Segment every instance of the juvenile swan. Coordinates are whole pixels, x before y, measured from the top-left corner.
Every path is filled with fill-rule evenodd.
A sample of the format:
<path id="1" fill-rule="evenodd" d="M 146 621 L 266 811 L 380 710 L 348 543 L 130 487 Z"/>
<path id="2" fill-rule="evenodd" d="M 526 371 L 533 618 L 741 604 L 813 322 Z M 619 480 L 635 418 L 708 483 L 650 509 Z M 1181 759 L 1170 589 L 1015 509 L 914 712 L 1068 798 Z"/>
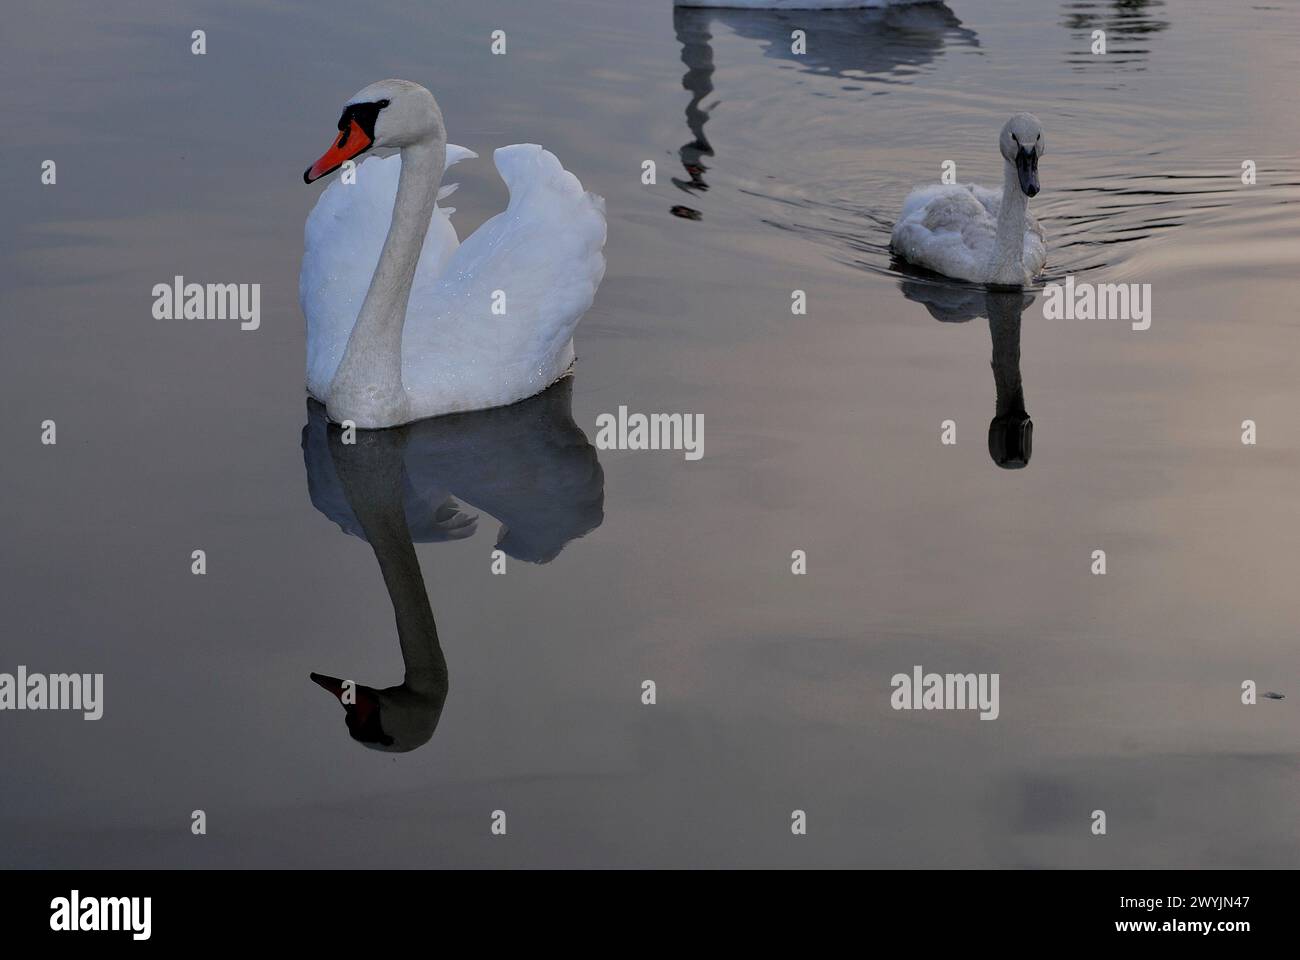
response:
<path id="1" fill-rule="evenodd" d="M 1045 151 L 1045 138 L 1038 120 L 1028 113 L 1014 114 L 1000 132 L 999 147 L 1004 159 L 1004 186 L 999 192 L 972 185 L 937 185 L 914 188 L 906 200 L 891 237 L 891 250 L 907 261 L 956 279 L 1001 286 L 1025 286 L 1042 269 L 1046 256 L 1043 233 L 1036 219 L 1028 211 L 1028 199 L 1039 193 L 1038 160 Z"/>
<path id="2" fill-rule="evenodd" d="M 428 89 L 409 81 L 387 80 L 366 87 L 345 103 L 334 144 L 303 176 L 309 184 L 373 147 L 399 149 L 398 156 L 368 158 L 355 169 L 355 182 L 334 182 L 324 191 L 307 220 L 299 296 L 307 321 L 307 388 L 335 421 L 352 420 L 359 428 L 383 428 L 442 414 L 506 405 L 538 393 L 567 373 L 574 359 L 572 335 L 603 276 L 606 227 L 603 201 L 585 190 L 552 154 L 533 144 L 516 144 L 495 150 L 495 164 L 510 191 L 509 205 L 459 245 L 448 215 L 453 211 L 436 205 L 452 188 L 438 189 L 446 167 L 475 154 L 447 143 L 441 111 Z"/>

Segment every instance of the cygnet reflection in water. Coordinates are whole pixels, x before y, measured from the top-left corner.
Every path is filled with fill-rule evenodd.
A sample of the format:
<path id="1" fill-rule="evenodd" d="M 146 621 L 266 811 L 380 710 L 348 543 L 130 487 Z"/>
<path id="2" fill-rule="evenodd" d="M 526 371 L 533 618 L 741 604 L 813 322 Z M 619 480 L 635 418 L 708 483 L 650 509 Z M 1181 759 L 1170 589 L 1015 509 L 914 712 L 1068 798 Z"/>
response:
<path id="1" fill-rule="evenodd" d="M 1035 296 L 1016 290 L 997 290 L 913 281 L 902 281 L 899 286 L 907 299 L 924 304 L 932 316 L 943 322 L 960 323 L 987 316 L 992 342 L 992 363 L 996 392 L 995 414 L 988 428 L 988 449 L 993 462 L 1005 469 L 1020 469 L 1028 465 L 1032 451 L 1033 423 L 1026 409 L 1020 365 L 1020 337 L 1021 315 L 1035 300 Z"/>
<path id="2" fill-rule="evenodd" d="M 311 678 L 343 703 L 347 727 L 352 738 L 374 749 L 404 753 L 427 743 L 436 729 L 448 691 L 448 670 L 414 543 L 467 538 L 477 531 L 477 517 L 461 509 L 458 498 L 502 522 L 496 547 L 512 558 L 541 564 L 556 558 L 566 544 L 602 524 L 604 479 L 595 448 L 571 418 L 572 380 L 569 376 L 533 398 L 509 406 L 430 419 L 394 429 L 355 432 L 355 443 L 343 443 L 343 430 L 329 422 L 323 406 L 311 400 L 301 440 L 312 504 L 345 532 L 371 544 L 392 603 L 404 667 L 402 683 L 379 689 L 312 672 Z"/>

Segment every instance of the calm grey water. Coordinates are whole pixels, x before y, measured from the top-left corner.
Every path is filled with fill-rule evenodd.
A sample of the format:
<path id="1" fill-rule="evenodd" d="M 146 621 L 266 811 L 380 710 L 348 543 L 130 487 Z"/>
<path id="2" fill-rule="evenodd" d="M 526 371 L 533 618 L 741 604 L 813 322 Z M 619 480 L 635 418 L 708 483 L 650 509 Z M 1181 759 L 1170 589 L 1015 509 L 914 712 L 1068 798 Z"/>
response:
<path id="1" fill-rule="evenodd" d="M 1296 3 L 959 1 L 885 13 L 677 11 L 661 0 L 428 3 L 87 3 L 19 3 L 0 51 L 0 95 L 10 132 L 3 177 L 4 350 L 0 668 L 105 673 L 104 719 L 57 713 L 0 713 L 0 866 L 1282 866 L 1300 855 L 1296 551 L 1300 550 L 1297 270 L 1300 182 L 1294 90 L 1300 47 Z M 508 142 L 542 142 L 609 204 L 608 274 L 579 332 L 575 380 L 519 408 L 422 425 L 348 452 L 305 402 L 297 277 L 304 219 L 318 193 L 300 174 L 328 143 L 343 99 L 387 75 L 422 81 L 440 98 L 452 138 L 485 158 L 456 168 L 462 237 L 505 203 L 489 151 Z M 998 184 L 997 128 L 1016 109 L 1036 112 L 1049 136 L 1035 208 L 1050 239 L 1046 278 L 1152 284 L 1154 322 L 1044 320 L 1043 310 L 905 273 L 887 254 L 888 231 L 907 191 L 955 161 L 960 179 Z M 913 668 L 1000 673 L 1001 716 L 891 710 L 889 678 Z M 152 319 L 150 287 L 179 274 L 198 282 L 261 282 L 262 326 Z M 595 419 L 619 407 L 704 415 L 705 456 L 594 450 Z M 311 673 L 386 688 L 400 685 L 408 665 L 399 752 L 366 750 Z M 1032 455 L 1025 469 L 1001 470 L 990 456 L 989 421 L 1006 443 L 1032 417 Z M 1288 699 L 1240 704 L 1245 679 Z M 489 56 L 488 34 L 505 28 L 509 54 Z M 791 30 L 808 32 L 808 56 L 788 54 Z M 1092 29 L 1108 31 L 1108 56 L 1089 54 Z M 57 160 L 57 185 L 39 184 L 41 160 Z M 793 809 L 808 811 L 808 836 L 791 836 Z M 190 55 L 192 29 L 207 30 L 207 55 Z M 1092 810 L 1107 811 L 1108 836 L 1090 834 Z M 207 551 L 208 575 L 190 575 L 193 549 Z M 208 835 L 190 835 L 193 809 L 207 811 Z M 789 312 L 794 288 L 808 292 L 807 316 Z M 57 421 L 57 446 L 39 444 L 44 419 Z M 1258 445 L 1240 443 L 1242 420 L 1257 421 Z M 640 184 L 644 159 L 658 162 L 658 185 Z M 789 572 L 794 549 L 808 552 L 807 576 Z M 957 445 L 939 444 L 943 420 L 957 421 Z M 1107 551 L 1107 575 L 1090 574 L 1092 550 Z M 508 813 L 507 837 L 488 832 L 496 809 Z M 1258 184 L 1240 184 L 1244 159 L 1257 162 Z M 497 546 L 509 557 L 505 577 L 489 569 Z M 645 679 L 657 682 L 658 704 L 640 704 Z"/>

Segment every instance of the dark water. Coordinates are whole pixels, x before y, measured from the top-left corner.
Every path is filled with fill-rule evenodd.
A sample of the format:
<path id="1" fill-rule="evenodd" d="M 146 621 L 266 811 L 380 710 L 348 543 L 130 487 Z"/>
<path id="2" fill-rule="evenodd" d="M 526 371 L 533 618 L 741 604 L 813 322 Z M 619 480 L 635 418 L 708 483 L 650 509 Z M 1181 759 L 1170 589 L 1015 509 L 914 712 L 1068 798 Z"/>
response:
<path id="1" fill-rule="evenodd" d="M 1297 4 L 974 1 L 879 12 L 676 11 L 661 2 L 572 0 L 532 5 L 498 0 L 471 5 L 355 4 L 20 3 L 0 50 L 0 94 L 15 138 L 4 165 L 3 527 L 0 668 L 105 673 L 105 714 L 0 713 L 0 864 L 7 866 L 1294 865 L 1300 850 L 1295 557 L 1300 544 L 1297 312 Z M 343 99 L 386 75 L 425 82 L 441 100 L 451 137 L 486 159 L 457 166 L 456 224 L 464 237 L 506 198 L 486 156 L 507 142 L 542 142 L 609 204 L 608 275 L 579 331 L 576 379 L 531 402 L 341 445 L 303 400 L 303 326 L 296 294 L 303 221 L 317 194 L 300 172 L 326 146 Z M 887 234 L 908 189 L 955 161 L 959 179 L 998 184 L 997 128 L 1020 109 L 1036 113 L 1049 137 L 1035 209 L 1049 238 L 1045 280 L 1151 283 L 1154 322 L 1044 320 L 1040 303 L 917 277 L 889 259 Z M 891 710 L 889 677 L 912 669 L 1000 673 L 1001 716 Z M 152 319 L 150 287 L 178 274 L 199 282 L 261 282 L 263 325 Z M 596 416 L 619 408 L 703 414 L 705 456 L 594 450 Z M 355 678 L 366 701 L 346 713 L 327 691 L 332 678 Z M 1243 680 L 1289 696 L 1242 706 Z M 808 32 L 808 56 L 788 54 L 791 30 Z M 1108 31 L 1107 56 L 1088 53 L 1092 29 Z M 508 34 L 507 56 L 488 55 L 490 31 Z M 808 811 L 808 836 L 790 835 L 794 808 Z M 791 290 L 807 291 L 808 315 L 790 315 Z M 192 29 L 207 30 L 208 54 L 190 55 Z M 1092 810 L 1107 811 L 1108 836 L 1090 834 Z M 1107 551 L 1108 575 L 1090 575 L 1092 550 Z M 208 575 L 190 575 L 193 549 L 207 551 Z M 193 809 L 207 811 L 208 835 L 190 835 Z M 1242 420 L 1257 421 L 1259 444 L 1241 445 Z M 790 575 L 794 549 L 808 552 L 808 575 Z M 57 421 L 57 446 L 39 444 L 44 419 Z M 41 186 L 40 161 L 53 158 L 59 182 Z M 658 185 L 640 184 L 644 159 L 658 162 Z M 508 836 L 488 832 L 496 809 L 508 813 Z M 957 445 L 938 442 L 945 419 L 957 421 Z M 657 682 L 657 705 L 640 704 L 645 679 Z M 1257 162 L 1258 184 L 1239 181 L 1245 159 Z"/>

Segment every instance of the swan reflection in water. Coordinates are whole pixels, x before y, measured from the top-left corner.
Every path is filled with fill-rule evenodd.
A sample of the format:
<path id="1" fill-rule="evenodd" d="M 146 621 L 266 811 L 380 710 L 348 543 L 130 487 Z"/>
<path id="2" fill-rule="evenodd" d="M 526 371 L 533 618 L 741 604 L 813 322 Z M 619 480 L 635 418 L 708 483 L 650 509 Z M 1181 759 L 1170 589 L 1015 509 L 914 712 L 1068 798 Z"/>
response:
<path id="1" fill-rule="evenodd" d="M 597 528 L 603 520 L 604 478 L 595 449 L 571 417 L 572 377 L 566 377 L 539 395 L 509 406 L 435 418 L 392 429 L 355 432 L 355 444 L 343 444 L 341 428 L 329 422 L 322 405 L 310 400 L 301 442 L 312 504 L 348 534 L 370 543 L 393 606 L 405 673 L 401 684 L 384 688 L 349 683 L 339 678 L 312 672 L 311 679 L 340 699 L 351 738 L 373 749 L 405 753 L 429 741 L 437 726 L 448 691 L 448 670 L 414 543 L 464 539 L 476 533 L 478 518 L 463 511 L 457 497 L 502 522 L 496 547 L 512 558 L 542 564 L 556 557 L 568 542 Z"/>
<path id="2" fill-rule="evenodd" d="M 715 155 L 704 129 L 717 100 L 705 107 L 704 101 L 713 93 L 714 59 L 711 28 L 718 23 L 738 36 L 762 42 L 764 56 L 789 61 L 805 72 L 851 80 L 884 82 L 883 77 L 930 63 L 950 43 L 978 47 L 976 32 L 962 27 L 960 19 L 942 2 L 868 9 L 834 10 L 793 10 L 674 7 L 673 17 L 676 37 L 682 48 L 681 58 L 687 69 L 681 83 L 692 96 L 684 114 L 692 138 L 678 150 L 685 177 L 674 177 L 672 183 L 689 194 L 708 191 L 706 158 Z M 791 49 L 792 30 L 802 29 L 807 37 L 807 52 L 796 56 Z M 674 215 L 687 219 L 701 220 L 701 211 L 679 204 L 670 210 Z"/>
<path id="3" fill-rule="evenodd" d="M 1171 22 L 1164 18 L 1164 0 L 1111 0 L 1105 4 L 1097 0 L 1067 0 L 1063 4 L 1063 24 L 1076 39 L 1066 54 L 1066 62 L 1077 70 L 1100 65 L 1108 69 L 1143 70 L 1150 51 L 1145 45 L 1150 37 L 1168 28 Z M 1091 54 L 1092 32 L 1097 29 L 1103 29 L 1110 44 L 1106 57 L 1098 57 Z"/>
<path id="4" fill-rule="evenodd" d="M 1020 364 L 1020 342 L 1021 314 L 1036 300 L 1033 295 L 1017 290 L 1001 290 L 904 280 L 899 284 L 906 299 L 924 304 L 931 315 L 942 322 L 962 323 L 980 317 L 988 317 L 992 346 L 992 366 L 996 390 L 995 413 L 988 430 L 988 450 L 993 462 L 1005 469 L 1019 469 L 1027 466 L 1032 452 L 1033 423 L 1026 409 Z"/>

